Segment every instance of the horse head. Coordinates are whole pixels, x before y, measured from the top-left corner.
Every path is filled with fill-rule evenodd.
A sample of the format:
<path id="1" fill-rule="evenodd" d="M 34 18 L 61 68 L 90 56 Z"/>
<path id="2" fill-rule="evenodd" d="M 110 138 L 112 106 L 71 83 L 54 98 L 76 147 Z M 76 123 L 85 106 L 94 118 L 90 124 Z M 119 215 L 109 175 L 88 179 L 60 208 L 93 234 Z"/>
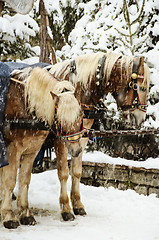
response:
<path id="1" fill-rule="evenodd" d="M 57 133 L 60 140 L 64 142 L 67 148 L 68 152 L 72 157 L 76 157 L 81 153 L 82 149 L 81 145 L 80 140 L 82 137 L 84 131 L 83 128 L 83 111 L 82 113 L 81 107 L 77 99 L 74 94 L 74 88 L 71 83 L 67 81 L 63 81 L 58 83 L 57 82 L 54 92 L 50 92 L 55 103 L 56 109 L 56 123 Z M 70 88 L 71 85 L 71 90 Z"/>
<path id="2" fill-rule="evenodd" d="M 125 81 L 125 85 L 123 80 L 122 83 L 123 84 L 119 84 L 120 86 L 118 90 L 118 93 L 114 94 L 115 97 L 117 101 L 118 106 L 123 112 L 123 117 L 126 123 L 128 123 L 132 126 L 138 127 L 139 126 L 144 122 L 146 116 L 147 104 L 146 100 L 147 94 L 149 90 L 150 75 L 149 70 L 147 66 L 143 61 L 143 57 L 137 57 L 133 59 L 132 64 L 132 68 L 130 68 L 130 73 L 128 74 L 127 81 Z M 123 78 L 123 73 L 122 76 Z"/>

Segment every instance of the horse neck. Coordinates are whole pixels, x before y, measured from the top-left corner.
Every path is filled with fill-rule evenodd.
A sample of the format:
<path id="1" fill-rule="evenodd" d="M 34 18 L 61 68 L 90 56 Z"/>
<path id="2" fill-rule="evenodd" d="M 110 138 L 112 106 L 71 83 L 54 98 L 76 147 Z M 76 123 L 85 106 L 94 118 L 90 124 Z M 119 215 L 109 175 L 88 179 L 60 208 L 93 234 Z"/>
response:
<path id="1" fill-rule="evenodd" d="M 107 82 L 106 89 L 105 87 L 105 92 L 108 93 L 110 92 L 116 99 L 116 95 L 117 95 L 125 89 L 128 84 L 130 77 L 132 69 L 132 57 L 131 57 L 121 56 L 123 57 L 119 57 L 115 63 L 112 69 L 110 77 Z"/>
<path id="2" fill-rule="evenodd" d="M 6 105 L 5 112 L 5 118 L 10 119 L 22 119 L 27 118 L 25 119 L 31 118 L 27 113 L 25 109 L 24 92 L 24 86 L 17 83 L 11 82 L 10 83 L 9 91 L 8 93 Z"/>

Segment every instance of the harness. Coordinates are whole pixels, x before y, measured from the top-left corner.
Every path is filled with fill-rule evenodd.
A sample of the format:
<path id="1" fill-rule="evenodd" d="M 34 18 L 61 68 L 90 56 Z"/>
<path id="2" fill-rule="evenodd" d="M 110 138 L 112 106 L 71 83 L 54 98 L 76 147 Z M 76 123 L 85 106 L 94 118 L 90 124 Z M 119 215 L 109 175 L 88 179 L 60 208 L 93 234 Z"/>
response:
<path id="1" fill-rule="evenodd" d="M 104 55 L 101 59 L 100 57 L 98 64 L 96 72 L 96 89 L 98 96 L 100 96 L 102 98 L 104 97 L 103 86 L 102 87 L 103 75 L 103 71 L 104 65 L 106 61 L 106 55 Z"/>
<path id="2" fill-rule="evenodd" d="M 44 122 L 39 121 L 36 119 L 14 119 L 16 120 L 5 119 L 4 123 L 2 127 L 4 129 L 9 129 L 7 130 L 14 129 L 24 129 L 37 130 L 41 130 L 50 131 L 52 132 L 60 138 L 58 139 L 61 139 L 73 143 L 71 142 L 76 142 L 80 140 L 82 137 L 84 133 L 85 129 L 83 129 L 83 122 L 82 120 L 81 127 L 81 128 L 79 132 L 77 132 L 70 134 L 64 134 L 57 120 L 55 122 L 51 127 L 47 124 Z M 20 84 L 25 85 L 25 83 L 13 78 L 9 78 L 13 81 Z M 64 88 L 63 92 L 67 92 L 67 89 Z"/>
<path id="3" fill-rule="evenodd" d="M 137 82 L 139 78 L 144 78 L 144 75 L 138 75 L 138 66 L 137 61 L 134 60 L 133 63 L 132 73 L 131 76 L 131 80 L 128 84 L 128 85 L 124 91 L 118 94 L 118 96 L 123 93 L 129 92 L 132 88 L 133 89 L 133 93 L 132 104 L 130 105 L 124 105 L 118 108 L 121 110 L 125 110 L 124 111 L 129 109 L 131 110 L 138 109 L 144 112 L 148 111 L 147 110 L 147 105 L 145 104 L 141 104 L 139 96 L 137 90 Z"/>

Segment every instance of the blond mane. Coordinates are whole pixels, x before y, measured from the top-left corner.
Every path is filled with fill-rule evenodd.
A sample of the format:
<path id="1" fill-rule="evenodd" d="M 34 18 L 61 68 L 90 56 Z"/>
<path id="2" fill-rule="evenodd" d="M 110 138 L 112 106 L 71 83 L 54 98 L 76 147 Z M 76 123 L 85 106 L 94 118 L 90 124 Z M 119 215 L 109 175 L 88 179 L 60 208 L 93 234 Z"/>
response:
<path id="1" fill-rule="evenodd" d="M 65 125 L 66 124 L 69 128 L 80 116 L 81 118 L 81 109 L 79 104 L 77 100 L 74 95 L 75 94 L 69 93 L 64 93 L 60 96 L 59 101 L 59 102 L 57 110 L 57 118 L 59 123 L 60 121 L 61 126 Z"/>
<path id="2" fill-rule="evenodd" d="M 87 55 L 83 55 L 79 56 L 75 59 L 76 65 L 76 69 L 77 75 L 73 73 L 71 80 L 73 83 L 75 87 L 78 81 L 80 81 L 86 90 L 87 89 L 88 89 L 90 83 L 95 75 L 99 60 L 105 55 L 106 56 L 106 60 L 104 66 L 104 77 L 106 80 L 105 84 L 108 84 L 107 83 L 110 78 L 111 73 L 114 65 L 116 61 L 120 58 L 121 58 L 120 64 L 121 74 L 121 79 L 122 77 L 122 66 L 124 65 L 126 70 L 127 82 L 130 80 L 130 74 L 132 70 L 133 57 L 131 56 L 125 56 L 120 54 L 112 53 L 114 52 L 103 53 L 99 52 L 101 53 L 96 53 Z M 50 73 L 54 75 L 55 76 L 60 77 L 60 75 L 66 76 L 69 72 L 69 68 L 70 62 L 69 63 L 68 60 L 61 63 L 56 64 L 51 68 Z M 145 85 L 149 86 L 150 78 L 149 74 L 149 70 L 146 64 L 144 64 L 144 71 L 145 79 L 144 77 L 143 85 Z"/>
<path id="3" fill-rule="evenodd" d="M 104 68 L 106 69 L 105 74 L 106 72 L 106 78 L 109 79 L 114 64 L 121 55 L 113 53 L 110 52 L 110 53 L 103 54 L 105 53 L 96 53 L 87 55 L 83 55 L 79 56 L 75 59 L 76 63 L 76 67 L 77 75 L 74 74 L 72 80 L 75 87 L 77 83 L 79 80 L 86 89 L 87 89 L 88 85 L 91 81 L 94 75 L 95 75 L 99 60 L 101 58 L 102 58 L 105 54 L 107 58 L 106 63 Z M 69 73 L 68 70 L 69 70 L 68 67 L 70 63 L 69 64 L 68 60 L 62 63 L 58 63 L 53 66 L 50 71 L 51 74 L 58 77 L 62 74 L 63 76 L 64 72 L 64 69 L 66 69 L 65 76 Z"/>
<path id="4" fill-rule="evenodd" d="M 67 81 L 64 81 L 60 82 L 53 77 L 47 70 L 37 67 L 32 70 L 30 75 L 26 81 L 25 92 L 26 105 L 30 113 L 31 113 L 35 112 L 36 116 L 39 120 L 45 121 L 51 126 L 53 123 L 55 116 L 55 102 L 52 97 L 50 93 L 51 91 L 59 97 L 58 109 L 58 114 L 57 116 L 58 120 L 67 122 L 71 123 L 75 121 L 75 118 L 77 118 L 77 114 L 79 114 L 79 105 L 75 97 L 74 96 L 74 92 L 75 90 L 71 83 Z M 63 93 L 63 90 L 67 90 L 67 91 Z"/>
<path id="5" fill-rule="evenodd" d="M 143 84 L 147 86 L 147 92 L 149 90 L 150 80 L 150 71 L 147 65 L 147 64 L 144 63 L 144 80 Z"/>

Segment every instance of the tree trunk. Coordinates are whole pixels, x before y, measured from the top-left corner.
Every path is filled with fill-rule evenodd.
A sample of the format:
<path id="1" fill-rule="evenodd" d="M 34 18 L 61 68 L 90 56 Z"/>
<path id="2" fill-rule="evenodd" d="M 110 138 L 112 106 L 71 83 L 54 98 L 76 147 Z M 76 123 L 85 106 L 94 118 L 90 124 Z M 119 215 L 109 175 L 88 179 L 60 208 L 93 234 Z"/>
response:
<path id="1" fill-rule="evenodd" d="M 48 13 L 47 12 L 45 9 L 45 6 L 43 0 L 40 0 L 39 6 L 40 16 L 41 14 L 40 25 L 40 57 L 39 61 L 42 62 L 49 63 L 50 65 L 51 61 L 49 57 L 50 55 L 48 43 L 48 39 L 47 24 Z"/>
<path id="2" fill-rule="evenodd" d="M 0 2 L 0 17 L 2 16 L 3 4 L 4 4 L 1 0 Z"/>

